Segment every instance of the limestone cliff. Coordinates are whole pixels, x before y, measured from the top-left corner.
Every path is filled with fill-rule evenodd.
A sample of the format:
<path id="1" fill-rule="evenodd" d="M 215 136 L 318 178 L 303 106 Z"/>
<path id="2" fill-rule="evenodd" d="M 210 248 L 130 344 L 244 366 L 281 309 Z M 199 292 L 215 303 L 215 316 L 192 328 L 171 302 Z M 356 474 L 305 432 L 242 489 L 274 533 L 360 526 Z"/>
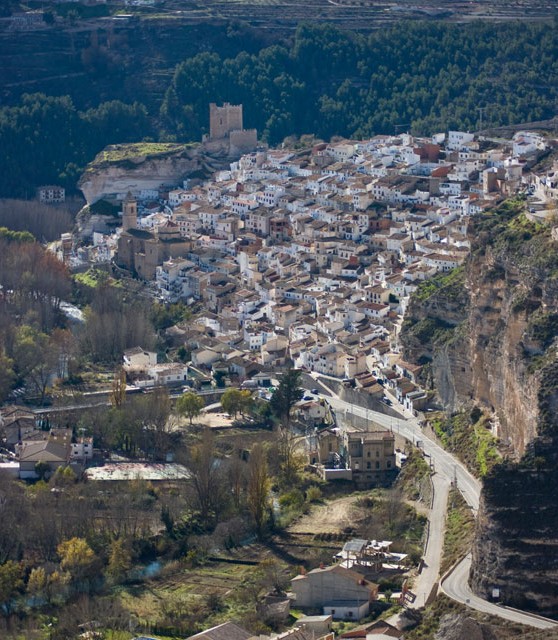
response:
<path id="1" fill-rule="evenodd" d="M 539 410 L 538 393 L 545 365 L 556 351 L 550 349 L 558 323 L 558 266 L 557 245 L 551 239 L 550 228 L 529 221 L 522 212 L 522 204 L 507 202 L 494 212 L 476 219 L 470 229 L 472 244 L 471 256 L 463 267 L 448 275 L 442 275 L 423 285 L 412 300 L 401 337 L 406 358 L 426 364 L 425 373 L 431 377 L 424 381 L 435 388 L 441 403 L 451 411 L 474 402 L 494 412 L 498 420 L 498 435 L 504 445 L 508 445 L 515 456 L 519 458 L 536 435 Z"/>
<path id="2" fill-rule="evenodd" d="M 162 185 L 179 185 L 182 180 L 194 174 L 210 175 L 212 171 L 225 165 L 229 149 L 213 146 L 210 150 L 201 144 L 140 143 L 134 144 L 111 145 L 98 154 L 86 169 L 78 184 L 89 205 L 104 197 L 110 197 L 116 194 L 125 194 L 129 191 L 138 192 L 143 189 L 157 189 Z"/>
<path id="3" fill-rule="evenodd" d="M 558 244 L 552 240 L 551 228 L 529 220 L 521 202 L 507 202 L 494 211 L 474 220 L 470 228 L 472 247 L 471 256 L 462 268 L 422 286 L 412 302 L 402 335 L 406 358 L 425 363 L 426 381 L 436 389 L 440 401 L 450 410 L 474 403 L 492 411 L 497 418 L 498 432 L 507 459 L 485 479 L 473 553 L 472 585 L 478 593 L 490 598 L 493 587 L 499 587 L 503 602 L 540 611 L 551 616 L 558 616 L 558 490 L 558 359 L 556 339 L 558 332 Z"/>

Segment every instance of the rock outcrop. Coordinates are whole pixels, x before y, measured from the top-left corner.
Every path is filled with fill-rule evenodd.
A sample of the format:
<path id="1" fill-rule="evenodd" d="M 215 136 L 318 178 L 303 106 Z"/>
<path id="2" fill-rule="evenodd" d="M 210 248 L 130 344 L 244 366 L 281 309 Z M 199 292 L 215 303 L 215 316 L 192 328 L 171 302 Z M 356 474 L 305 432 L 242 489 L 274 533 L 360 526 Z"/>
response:
<path id="1" fill-rule="evenodd" d="M 489 625 L 483 624 L 466 614 L 447 614 L 441 618 L 440 625 L 434 640 L 463 640 L 465 637 L 468 640 L 499 640 L 503 637 L 491 629 Z"/>
<path id="2" fill-rule="evenodd" d="M 436 389 L 440 402 L 451 411 L 475 403 L 493 412 L 497 419 L 498 433 L 506 459 L 485 480 L 473 553 L 472 584 L 477 592 L 489 598 L 494 587 L 500 588 L 502 602 L 539 611 L 554 617 L 558 615 L 558 476 L 558 358 L 556 339 L 558 332 L 558 252 L 550 228 L 528 220 L 522 202 L 507 202 L 491 213 L 473 220 L 470 230 L 472 252 L 464 267 L 450 275 L 440 276 L 420 288 L 411 305 L 402 335 L 406 358 L 425 364 L 425 382 Z"/>
<path id="3" fill-rule="evenodd" d="M 538 396 L 545 367 L 556 353 L 551 347 L 558 324 L 558 256 L 548 228 L 528 221 L 521 211 L 523 205 L 506 203 L 493 213 L 474 221 L 471 227 L 472 252 L 467 264 L 454 273 L 439 276 L 423 286 L 412 300 L 401 336 L 405 358 L 426 364 L 423 382 L 435 388 L 442 405 L 451 411 L 475 403 L 493 412 L 499 425 L 497 435 L 513 456 L 519 458 L 537 434 L 540 410 Z"/>
<path id="4" fill-rule="evenodd" d="M 157 190 L 162 185 L 178 185 L 186 178 L 194 174 L 208 176 L 216 169 L 228 166 L 228 148 L 213 144 L 210 150 L 201 144 L 138 143 L 134 144 L 111 145 L 97 155 L 93 162 L 89 164 L 81 178 L 78 186 L 82 191 L 88 204 L 92 204 L 102 198 L 111 198 L 128 192 L 137 193 L 142 190 L 153 189 Z"/>

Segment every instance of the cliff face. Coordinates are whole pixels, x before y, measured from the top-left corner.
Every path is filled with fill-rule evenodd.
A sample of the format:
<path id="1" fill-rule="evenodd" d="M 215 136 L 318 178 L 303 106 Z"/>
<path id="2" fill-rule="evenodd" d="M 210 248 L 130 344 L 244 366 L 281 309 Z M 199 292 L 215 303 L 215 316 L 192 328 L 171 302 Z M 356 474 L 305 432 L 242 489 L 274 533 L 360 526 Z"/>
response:
<path id="1" fill-rule="evenodd" d="M 152 143 L 143 144 L 111 145 L 101 152 L 87 168 L 78 183 L 89 205 L 102 198 L 116 194 L 124 194 L 129 191 L 136 192 L 142 189 L 157 189 L 163 184 L 178 185 L 182 180 L 195 173 L 208 174 L 220 166 L 220 158 L 224 160 L 229 149 L 211 148 L 211 156 L 203 145 L 187 145 Z"/>
<path id="2" fill-rule="evenodd" d="M 538 395 L 543 367 L 552 357 L 551 343 L 558 325 L 558 268 L 555 243 L 550 239 L 550 229 L 530 222 L 520 213 L 522 205 L 505 203 L 498 211 L 475 221 L 471 227 L 472 253 L 466 264 L 457 271 L 425 284 L 411 302 L 402 336 L 405 358 L 426 363 L 426 383 L 434 387 L 442 405 L 451 410 L 475 403 L 494 412 L 498 426 L 498 436 L 517 458 L 523 454 L 527 445 L 536 436 L 539 417 Z"/>
<path id="3" fill-rule="evenodd" d="M 436 388 L 440 400 L 450 411 L 474 403 L 492 411 L 497 419 L 498 435 L 509 460 L 498 466 L 485 480 L 473 552 L 472 585 L 476 591 L 489 598 L 494 587 L 500 588 L 502 602 L 537 610 L 553 617 L 558 614 L 558 438 L 558 356 L 555 339 L 558 334 L 558 252 L 549 228 L 529 221 L 523 212 L 521 203 L 505 203 L 496 211 L 476 219 L 471 226 L 472 253 L 464 267 L 448 276 L 440 276 L 420 289 L 410 308 L 402 335 L 406 358 L 426 363 L 426 382 Z"/>

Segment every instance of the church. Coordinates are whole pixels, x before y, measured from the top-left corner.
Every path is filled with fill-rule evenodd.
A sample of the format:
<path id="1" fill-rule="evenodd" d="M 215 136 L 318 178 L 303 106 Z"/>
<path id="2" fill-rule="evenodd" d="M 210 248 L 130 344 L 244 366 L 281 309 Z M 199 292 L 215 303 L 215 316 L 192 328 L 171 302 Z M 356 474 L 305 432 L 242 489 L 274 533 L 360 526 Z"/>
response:
<path id="1" fill-rule="evenodd" d="M 192 247 L 192 242 L 188 239 L 181 237 L 178 225 L 169 220 L 164 224 L 151 231 L 142 230 L 137 228 L 137 202 L 129 192 L 123 203 L 123 218 L 122 233 L 118 241 L 118 247 L 116 261 L 117 265 L 129 271 L 134 275 L 145 280 L 154 280 L 157 267 L 170 258 L 185 257 Z"/>

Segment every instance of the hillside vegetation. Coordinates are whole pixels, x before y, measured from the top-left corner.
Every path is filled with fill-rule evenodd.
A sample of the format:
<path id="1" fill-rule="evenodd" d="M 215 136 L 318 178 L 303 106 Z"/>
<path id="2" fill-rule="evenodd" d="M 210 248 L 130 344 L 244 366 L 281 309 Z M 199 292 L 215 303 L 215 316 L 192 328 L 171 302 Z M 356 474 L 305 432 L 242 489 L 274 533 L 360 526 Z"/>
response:
<path id="1" fill-rule="evenodd" d="M 24 95 L 18 105 L 0 109 L 0 144 L 4 152 L 0 161 L 0 196 L 28 196 L 39 183 L 58 182 L 71 189 L 82 169 L 105 145 L 136 141 L 195 142 L 207 131 L 209 102 L 243 103 L 246 127 L 256 127 L 262 139 L 273 144 L 288 136 L 312 133 L 326 140 L 333 136 L 359 137 L 408 131 L 425 135 L 437 130 L 477 128 L 480 107 L 485 108 L 483 125 L 494 126 L 553 117 L 558 96 L 558 86 L 548 80 L 557 74 L 558 33 L 553 24 L 519 23 L 453 25 L 440 23 L 399 23 L 387 30 L 374 32 L 368 36 L 341 31 L 329 25 L 300 25 L 290 46 L 275 45 L 254 51 L 243 51 L 232 57 L 225 39 L 221 47 L 189 57 L 179 64 L 158 101 L 147 92 L 133 92 L 137 102 L 108 101 L 86 110 L 76 108 L 93 89 L 85 84 L 71 96 Z M 121 96 L 122 78 L 115 76 L 110 90 L 114 96 Z M 95 71 L 95 78 L 113 73 L 110 66 Z M 148 68 L 139 72 L 139 80 L 147 81 Z"/>

